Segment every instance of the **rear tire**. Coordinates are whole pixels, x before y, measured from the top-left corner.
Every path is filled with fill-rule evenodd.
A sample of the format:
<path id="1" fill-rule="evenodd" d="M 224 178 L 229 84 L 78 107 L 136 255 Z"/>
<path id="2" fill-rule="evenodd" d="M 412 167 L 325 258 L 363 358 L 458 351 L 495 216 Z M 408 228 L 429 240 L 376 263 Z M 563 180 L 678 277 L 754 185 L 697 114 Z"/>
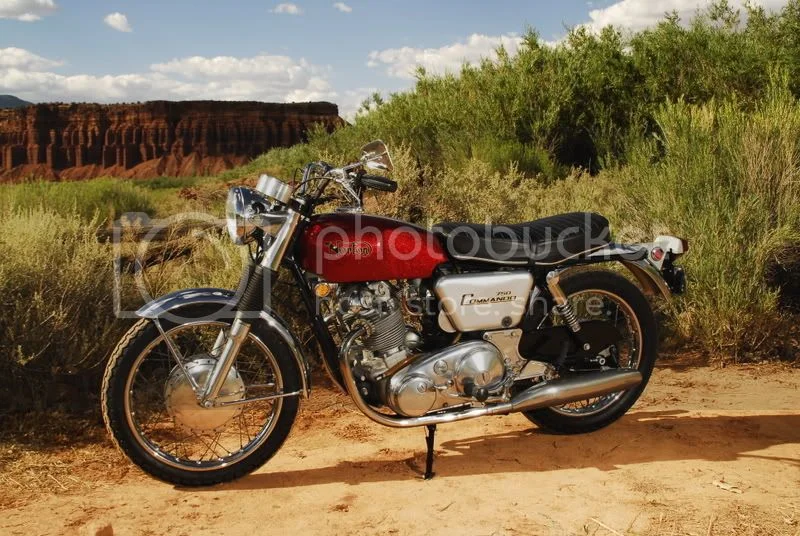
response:
<path id="1" fill-rule="evenodd" d="M 551 408 L 542 408 L 523 412 L 523 415 L 536 425 L 550 432 L 560 434 L 580 434 L 592 432 L 610 425 L 624 415 L 638 399 L 647 385 L 656 361 L 658 343 L 657 324 L 652 310 L 647 300 L 639 288 L 623 277 L 615 273 L 607 271 L 585 271 L 561 280 L 561 286 L 568 299 L 573 295 L 594 290 L 613 294 L 625 302 L 631 309 L 639 323 L 641 334 L 641 348 L 638 369 L 642 376 L 642 382 L 635 388 L 627 391 L 617 400 L 599 412 L 591 415 L 566 415 Z"/>
<path id="2" fill-rule="evenodd" d="M 102 386 L 101 403 L 105 424 L 115 444 L 140 468 L 158 479 L 180 486 L 208 486 L 237 479 L 257 469 L 269 460 L 280 448 L 289 434 L 299 407 L 298 396 L 282 398 L 277 411 L 272 417 L 275 421 L 263 442 L 243 457 L 229 464 L 206 470 L 192 470 L 175 466 L 156 456 L 142 445 L 142 436 L 132 425 L 133 420 L 126 409 L 127 391 L 130 384 L 129 375 L 136 374 L 135 365 L 140 357 L 161 334 L 151 320 L 141 319 L 123 337 L 112 354 L 105 373 Z M 257 322 L 251 326 L 251 333 L 266 345 L 278 366 L 284 392 L 295 392 L 301 389 L 301 372 L 289 350 L 278 336 Z M 214 312 L 202 306 L 195 311 L 178 313 L 184 317 L 201 317 Z M 161 320 L 162 327 L 167 331 L 181 325 Z"/>

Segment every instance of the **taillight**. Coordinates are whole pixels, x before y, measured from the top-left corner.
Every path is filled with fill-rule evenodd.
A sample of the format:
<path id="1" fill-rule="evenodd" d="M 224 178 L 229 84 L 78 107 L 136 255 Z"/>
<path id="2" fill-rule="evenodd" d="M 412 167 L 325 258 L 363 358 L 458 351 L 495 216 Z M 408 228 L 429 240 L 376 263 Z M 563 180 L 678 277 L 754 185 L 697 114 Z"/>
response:
<path id="1" fill-rule="evenodd" d="M 651 259 L 656 262 L 661 262 L 663 259 L 665 255 L 665 250 L 660 247 L 655 247 L 651 249 L 650 254 Z"/>

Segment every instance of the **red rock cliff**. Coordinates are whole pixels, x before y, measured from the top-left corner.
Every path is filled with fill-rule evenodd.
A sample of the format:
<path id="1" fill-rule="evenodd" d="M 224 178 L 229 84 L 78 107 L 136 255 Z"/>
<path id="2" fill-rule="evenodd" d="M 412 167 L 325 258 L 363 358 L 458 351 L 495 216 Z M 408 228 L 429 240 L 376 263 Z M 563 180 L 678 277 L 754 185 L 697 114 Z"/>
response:
<path id="1" fill-rule="evenodd" d="M 0 110 L 0 181 L 17 180 L 31 175 L 52 179 L 80 179 L 106 175 L 128 177 L 211 174 L 239 165 L 271 148 L 290 146 L 303 140 L 307 129 L 316 123 L 322 123 L 329 131 L 340 123 L 337 105 L 324 102 L 288 104 L 249 102 L 191 101 L 178 102 L 153 101 L 139 104 L 42 104 L 20 109 Z"/>

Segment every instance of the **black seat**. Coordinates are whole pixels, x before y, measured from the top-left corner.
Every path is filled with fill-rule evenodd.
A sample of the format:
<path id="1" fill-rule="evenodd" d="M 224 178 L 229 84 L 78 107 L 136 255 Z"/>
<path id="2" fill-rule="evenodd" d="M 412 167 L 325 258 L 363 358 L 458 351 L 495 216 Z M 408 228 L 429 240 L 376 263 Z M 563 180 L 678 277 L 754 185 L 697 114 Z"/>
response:
<path id="1" fill-rule="evenodd" d="M 610 244 L 610 232 L 608 219 L 598 214 L 578 212 L 553 216 L 527 223 L 504 225 L 489 225 L 447 222 L 434 226 L 433 231 L 440 236 L 451 256 L 457 260 L 485 262 L 504 265 L 553 265 Z"/>

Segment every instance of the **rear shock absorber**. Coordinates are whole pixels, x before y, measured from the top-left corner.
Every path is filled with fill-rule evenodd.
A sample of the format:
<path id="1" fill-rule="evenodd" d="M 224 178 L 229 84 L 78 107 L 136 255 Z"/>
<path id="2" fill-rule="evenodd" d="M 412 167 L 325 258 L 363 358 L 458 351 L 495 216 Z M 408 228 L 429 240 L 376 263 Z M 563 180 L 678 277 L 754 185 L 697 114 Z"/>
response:
<path id="1" fill-rule="evenodd" d="M 547 284 L 555 303 L 555 308 L 562 317 L 567 325 L 573 333 L 578 333 L 581 329 L 574 310 L 572 306 L 569 302 L 559 283 L 560 277 L 558 272 L 554 271 L 549 273 L 546 278 Z"/>

